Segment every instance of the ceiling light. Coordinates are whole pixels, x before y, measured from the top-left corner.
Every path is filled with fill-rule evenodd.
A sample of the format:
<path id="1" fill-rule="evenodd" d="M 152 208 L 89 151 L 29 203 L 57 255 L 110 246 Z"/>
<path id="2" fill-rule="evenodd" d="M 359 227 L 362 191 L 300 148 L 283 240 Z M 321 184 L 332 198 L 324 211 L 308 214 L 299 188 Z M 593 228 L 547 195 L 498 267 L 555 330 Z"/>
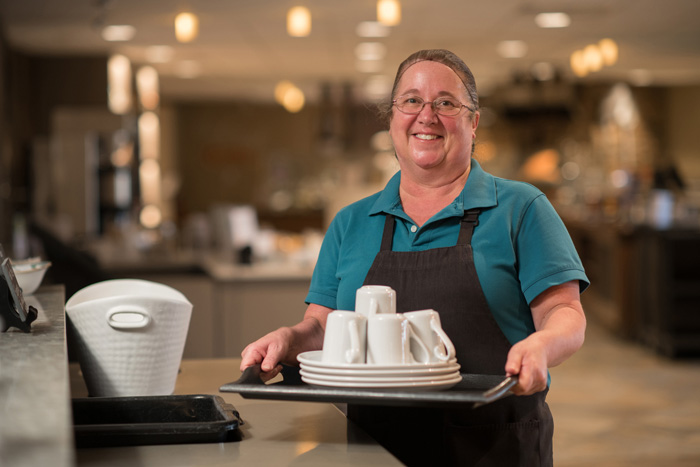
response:
<path id="1" fill-rule="evenodd" d="M 390 31 L 389 27 L 377 21 L 365 21 L 359 23 L 356 28 L 356 32 L 357 36 L 366 38 L 385 37 L 389 35 Z"/>
<path id="2" fill-rule="evenodd" d="M 147 110 L 153 110 L 157 108 L 159 101 L 159 84 L 157 71 L 152 66 L 144 66 L 139 69 L 136 74 L 136 80 L 138 96 L 142 107 Z"/>
<path id="3" fill-rule="evenodd" d="M 302 91 L 292 83 L 286 80 L 282 80 L 276 85 L 274 93 L 275 95 L 275 100 L 286 109 L 289 113 L 297 113 L 305 106 L 305 97 Z"/>
<path id="4" fill-rule="evenodd" d="M 498 54 L 505 58 L 520 58 L 524 57 L 527 53 L 527 44 L 520 40 L 506 40 L 500 42 L 497 47 Z"/>
<path id="5" fill-rule="evenodd" d="M 184 12 L 177 15 L 175 19 L 175 34 L 178 41 L 184 43 L 193 41 L 198 36 L 199 22 L 198 18 L 194 13 Z"/>
<path id="6" fill-rule="evenodd" d="M 291 113 L 296 113 L 300 111 L 304 107 L 305 101 L 305 97 L 302 91 L 296 87 L 288 89 L 284 96 L 283 101 L 283 105 L 286 110 Z"/>
<path id="7" fill-rule="evenodd" d="M 121 115 L 128 113 L 132 107 L 132 90 L 131 83 L 132 77 L 131 68 L 131 64 L 128 58 L 123 55 L 113 55 L 108 61 L 108 104 L 110 111 L 116 114 Z"/>
<path id="8" fill-rule="evenodd" d="M 101 35 L 104 40 L 109 42 L 128 41 L 132 39 L 135 35 L 136 31 L 135 27 L 128 25 L 110 25 L 102 29 Z"/>
<path id="9" fill-rule="evenodd" d="M 583 53 L 584 62 L 587 70 L 593 72 L 599 71 L 603 66 L 603 57 L 598 46 L 594 44 L 590 44 L 584 48 Z"/>
<path id="10" fill-rule="evenodd" d="M 577 77 L 583 77 L 587 75 L 588 71 L 584 57 L 584 54 L 582 50 L 577 50 L 573 52 L 570 58 L 570 66 L 572 70 Z"/>
<path id="11" fill-rule="evenodd" d="M 571 20 L 568 14 L 561 12 L 548 12 L 546 13 L 540 13 L 535 16 L 535 23 L 541 28 L 562 28 L 567 27 L 571 24 Z"/>
<path id="12" fill-rule="evenodd" d="M 141 159 L 158 159 L 160 155 L 160 122 L 157 114 L 151 111 L 148 111 L 141 114 L 138 119 L 139 150 Z"/>
<path id="13" fill-rule="evenodd" d="M 355 48 L 355 55 L 358 60 L 368 60 L 366 61 L 380 60 L 384 58 L 386 54 L 386 47 L 384 44 L 377 42 L 363 42 L 358 44 Z"/>
<path id="14" fill-rule="evenodd" d="M 309 35 L 311 31 L 311 14 L 308 8 L 301 6 L 297 6 L 289 9 L 287 16 L 287 31 L 290 36 L 295 37 L 304 37 Z"/>
<path id="15" fill-rule="evenodd" d="M 173 47 L 162 45 L 158 45 L 156 46 L 151 46 L 146 48 L 145 52 L 146 60 L 152 63 L 166 63 L 173 59 L 174 51 Z"/>
<path id="16" fill-rule="evenodd" d="M 385 75 L 374 75 L 369 77 L 365 83 L 363 89 L 365 97 L 370 100 L 379 101 L 388 98 L 392 88 L 393 78 Z"/>
<path id="17" fill-rule="evenodd" d="M 156 228 L 161 224 L 162 220 L 162 214 L 161 209 L 154 205 L 147 205 L 142 208 L 139 216 L 139 220 L 142 226 L 146 228 Z"/>
<path id="18" fill-rule="evenodd" d="M 610 66 L 616 63 L 618 58 L 618 47 L 615 41 L 611 39 L 607 38 L 599 41 L 598 46 L 602 55 L 603 60 L 605 65 Z"/>
<path id="19" fill-rule="evenodd" d="M 397 26 L 401 21 L 401 6 L 399 0 L 377 0 L 377 21 L 387 26 Z"/>

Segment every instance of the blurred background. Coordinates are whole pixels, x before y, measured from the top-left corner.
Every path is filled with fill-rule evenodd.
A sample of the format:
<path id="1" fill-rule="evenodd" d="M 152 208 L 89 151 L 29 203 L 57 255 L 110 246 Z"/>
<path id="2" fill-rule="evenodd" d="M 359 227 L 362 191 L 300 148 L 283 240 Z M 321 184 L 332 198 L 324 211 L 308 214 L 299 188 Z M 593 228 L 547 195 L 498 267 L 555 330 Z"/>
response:
<path id="1" fill-rule="evenodd" d="M 195 304 L 184 358 L 237 357 L 245 344 L 276 327 L 298 322 L 324 231 L 339 208 L 381 189 L 397 168 L 386 123 L 378 118 L 377 105 L 387 101 L 397 65 L 412 52 L 426 48 L 448 48 L 463 58 L 476 76 L 481 109 L 475 157 L 494 175 L 526 181 L 542 188 L 567 224 L 593 285 L 582 297 L 590 322 L 587 346 L 553 376 L 559 386 L 550 399 L 561 428 L 554 438 L 562 465 L 698 465 L 700 407 L 692 391 L 700 381 L 700 269 L 700 3 L 696 0 L 500 0 L 489 2 L 466 0 L 358 0 L 346 3 L 321 0 L 150 0 L 0 0 L 0 243 L 14 260 L 40 256 L 53 262 L 44 284 L 65 284 L 67 298 L 86 285 L 109 278 L 137 277 L 172 285 Z"/>
<path id="2" fill-rule="evenodd" d="M 343 3 L 309 0 L 297 5 L 289 0 L 246 1 L 26 0 L 0 2 L 0 241 L 15 259 L 44 255 L 54 263 L 47 280 L 66 284 L 68 297 L 81 287 L 105 277 L 164 274 L 169 281 L 181 273 L 183 288 L 202 280 L 208 291 L 199 293 L 213 317 L 217 301 L 210 280 L 233 281 L 245 273 L 262 279 L 281 276 L 298 280 L 301 299 L 325 229 L 338 208 L 380 189 L 397 168 L 385 122 L 378 119 L 377 104 L 386 102 L 398 63 L 420 48 L 448 48 L 464 58 L 476 76 L 482 109 L 475 157 L 494 175 L 528 181 L 545 191 L 569 227 L 594 285 L 586 296 L 589 311 L 619 335 L 635 338 L 671 356 L 699 350 L 700 320 L 696 315 L 700 220 L 700 62 L 700 3 L 693 0 L 590 0 L 503 0 L 493 3 L 466 1 L 367 0 Z M 660 311 L 674 309 L 671 321 Z"/>

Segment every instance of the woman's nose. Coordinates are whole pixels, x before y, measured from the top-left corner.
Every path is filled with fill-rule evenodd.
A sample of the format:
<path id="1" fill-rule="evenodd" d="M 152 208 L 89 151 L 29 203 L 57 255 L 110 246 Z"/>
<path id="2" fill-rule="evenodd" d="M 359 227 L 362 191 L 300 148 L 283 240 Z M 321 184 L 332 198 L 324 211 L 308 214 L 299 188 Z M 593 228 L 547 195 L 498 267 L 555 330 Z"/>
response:
<path id="1" fill-rule="evenodd" d="M 437 113 L 433 107 L 433 102 L 426 102 L 418 115 L 418 120 L 423 123 L 432 123 L 437 121 Z"/>

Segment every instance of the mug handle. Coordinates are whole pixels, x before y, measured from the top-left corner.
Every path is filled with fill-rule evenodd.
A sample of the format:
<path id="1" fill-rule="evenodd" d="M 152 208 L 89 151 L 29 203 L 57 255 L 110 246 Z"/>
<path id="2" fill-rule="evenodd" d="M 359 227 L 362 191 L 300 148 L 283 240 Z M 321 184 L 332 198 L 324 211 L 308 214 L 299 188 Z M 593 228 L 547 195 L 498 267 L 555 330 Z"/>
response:
<path id="1" fill-rule="evenodd" d="M 448 361 L 452 359 L 456 356 L 456 350 L 451 340 L 444 331 L 439 323 L 437 319 L 431 319 L 431 329 L 437 333 L 444 346 L 444 350 L 441 346 L 436 346 L 434 349 L 434 353 L 437 358 L 442 361 Z"/>
<path id="2" fill-rule="evenodd" d="M 407 354 L 411 363 L 417 362 L 418 363 L 428 363 L 426 362 L 418 362 L 415 358 L 410 350 L 410 340 L 412 340 L 420 347 L 424 354 L 429 358 L 430 352 L 426 345 L 415 332 L 409 320 L 405 318 L 404 324 L 408 334 L 408 339 L 404 340 L 407 344 Z"/>
<path id="3" fill-rule="evenodd" d="M 107 322 L 113 329 L 135 329 L 147 327 L 151 320 L 149 313 L 144 309 L 138 307 L 128 306 L 119 306 L 109 310 L 106 315 Z"/>
<path id="4" fill-rule="evenodd" d="M 354 319 L 348 323 L 350 335 L 351 348 L 347 350 L 345 355 L 347 363 L 360 363 L 360 353 L 361 355 L 359 332 L 357 320 Z"/>

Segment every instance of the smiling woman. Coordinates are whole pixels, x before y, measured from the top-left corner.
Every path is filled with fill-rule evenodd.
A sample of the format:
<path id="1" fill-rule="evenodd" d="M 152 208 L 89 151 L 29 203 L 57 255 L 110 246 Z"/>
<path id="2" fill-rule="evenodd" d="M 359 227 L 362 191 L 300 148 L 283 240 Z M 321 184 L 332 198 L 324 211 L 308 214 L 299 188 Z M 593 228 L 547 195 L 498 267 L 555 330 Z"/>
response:
<path id="1" fill-rule="evenodd" d="M 348 416 L 407 465 L 471 465 L 475 460 L 501 466 L 551 466 L 553 424 L 545 399 L 548 389 L 548 370 L 573 354 L 583 342 L 585 319 L 578 294 L 589 284 L 566 228 L 545 196 L 532 186 L 491 176 L 471 157 L 479 120 L 478 101 L 473 74 L 460 58 L 446 50 L 425 50 L 413 54 L 400 65 L 387 111 L 392 142 L 401 169 L 382 191 L 341 209 L 327 231 L 306 300 L 309 304 L 304 320 L 293 327 L 277 329 L 245 348 L 240 369 L 258 363 L 270 378 L 280 371 L 279 363 L 296 364 L 300 352 L 323 349 L 326 318 L 334 310 L 356 310 L 356 290 L 364 285 L 385 285 L 396 291 L 398 313 L 424 309 L 436 309 L 464 373 L 519 376 L 513 392 L 521 397 L 509 397 L 477 410 L 454 409 L 442 411 L 415 408 L 348 406 Z M 431 428 L 430 433 L 415 428 L 415 420 Z"/>

